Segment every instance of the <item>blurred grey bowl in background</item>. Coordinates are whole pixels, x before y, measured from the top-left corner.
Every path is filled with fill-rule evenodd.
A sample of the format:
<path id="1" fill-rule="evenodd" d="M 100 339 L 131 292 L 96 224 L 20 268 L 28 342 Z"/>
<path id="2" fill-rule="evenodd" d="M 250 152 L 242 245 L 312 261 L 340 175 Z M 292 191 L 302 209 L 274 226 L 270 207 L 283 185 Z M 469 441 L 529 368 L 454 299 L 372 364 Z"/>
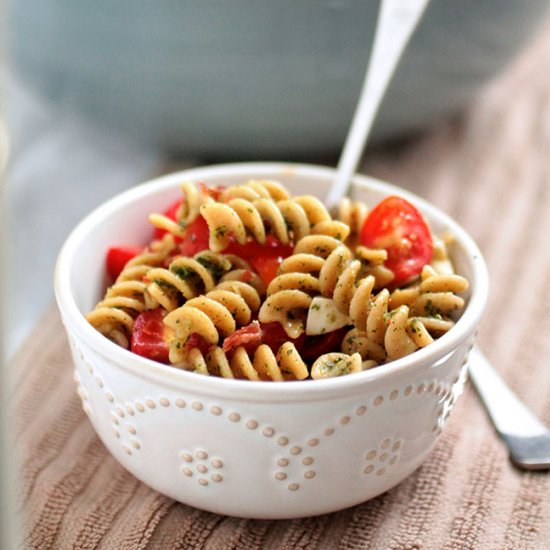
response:
<path id="1" fill-rule="evenodd" d="M 152 2 L 143 0 L 76 2 L 72 0 L 11 0 L 8 5 L 9 50 L 14 73 L 62 110 L 73 108 L 99 122 L 130 134 L 150 146 L 186 157 L 292 159 L 337 153 L 342 146 L 359 93 L 372 40 L 379 2 L 371 0 L 272 0 L 265 2 L 230 0 Z M 373 137 L 375 141 L 399 136 L 422 127 L 464 105 L 479 86 L 498 71 L 525 42 L 548 7 L 548 0 L 517 1 L 433 0 L 397 72 L 379 116 Z"/>

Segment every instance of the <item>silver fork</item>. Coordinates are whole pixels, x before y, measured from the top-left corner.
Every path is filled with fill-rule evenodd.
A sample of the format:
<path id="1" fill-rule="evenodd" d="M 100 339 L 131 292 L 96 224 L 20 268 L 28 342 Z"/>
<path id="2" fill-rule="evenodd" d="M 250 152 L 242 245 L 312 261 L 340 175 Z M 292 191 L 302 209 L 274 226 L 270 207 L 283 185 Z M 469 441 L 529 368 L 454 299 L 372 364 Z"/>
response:
<path id="1" fill-rule="evenodd" d="M 405 49 L 430 0 L 383 0 L 380 5 L 375 40 L 356 110 L 339 161 L 335 177 L 324 203 L 329 207 L 334 207 L 347 193 L 352 176 L 356 170 L 381 101 L 399 60 Z M 469 370 L 470 376 L 495 425 L 497 430 L 508 447 L 511 459 L 518 467 L 528 469 L 550 469 L 550 433 L 540 421 L 518 400 L 491 366 L 479 349 L 475 348 L 470 353 Z"/>
<path id="2" fill-rule="evenodd" d="M 550 432 L 530 410 L 518 399 L 491 365 L 479 348 L 475 347 L 470 352 L 468 368 L 469 375 L 493 423 L 496 430 L 508 448 L 511 461 L 519 468 L 531 470 L 539 470 L 550 469 Z"/>

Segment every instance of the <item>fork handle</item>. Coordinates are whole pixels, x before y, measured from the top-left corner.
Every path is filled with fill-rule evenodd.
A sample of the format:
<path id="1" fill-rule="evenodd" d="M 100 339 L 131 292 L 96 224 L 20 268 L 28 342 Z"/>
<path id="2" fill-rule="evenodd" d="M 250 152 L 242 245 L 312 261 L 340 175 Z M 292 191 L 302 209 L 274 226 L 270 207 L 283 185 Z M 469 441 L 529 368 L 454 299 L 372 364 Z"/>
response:
<path id="1" fill-rule="evenodd" d="M 468 368 L 469 375 L 480 397 L 486 408 L 497 431 L 504 437 L 513 436 L 531 437 L 542 435 L 547 432 L 546 428 L 538 419 L 518 398 L 510 389 L 491 365 L 480 349 L 475 346 L 470 352 Z"/>

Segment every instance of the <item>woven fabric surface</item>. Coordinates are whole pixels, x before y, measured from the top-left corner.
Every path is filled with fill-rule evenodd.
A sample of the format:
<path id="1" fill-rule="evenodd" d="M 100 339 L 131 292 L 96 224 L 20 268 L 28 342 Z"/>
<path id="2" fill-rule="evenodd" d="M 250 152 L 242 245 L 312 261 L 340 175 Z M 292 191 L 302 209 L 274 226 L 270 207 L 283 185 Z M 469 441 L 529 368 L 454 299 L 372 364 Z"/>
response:
<path id="1" fill-rule="evenodd" d="M 76 395 L 68 346 L 56 309 L 52 308 L 19 352 L 13 366 L 19 374 L 11 413 L 20 467 L 19 493 L 25 548 L 132 549 L 369 549 L 546 549 L 550 540 L 550 473 L 518 472 L 509 462 L 505 448 L 497 438 L 471 386 L 466 388 L 437 444 L 421 467 L 395 488 L 373 500 L 340 512 L 312 518 L 283 521 L 261 521 L 230 518 L 208 513 L 177 503 L 147 487 L 117 464 L 95 434 Z M 442 121 L 428 132 L 399 147 L 369 153 L 361 171 L 404 186 L 436 204 L 460 222 L 476 239 L 486 258 L 491 278 L 491 293 L 478 342 L 510 386 L 546 424 L 550 426 L 550 316 L 548 282 L 550 278 L 550 76 L 550 28 L 547 24 L 516 61 L 472 101 L 470 109 L 455 119 Z"/>

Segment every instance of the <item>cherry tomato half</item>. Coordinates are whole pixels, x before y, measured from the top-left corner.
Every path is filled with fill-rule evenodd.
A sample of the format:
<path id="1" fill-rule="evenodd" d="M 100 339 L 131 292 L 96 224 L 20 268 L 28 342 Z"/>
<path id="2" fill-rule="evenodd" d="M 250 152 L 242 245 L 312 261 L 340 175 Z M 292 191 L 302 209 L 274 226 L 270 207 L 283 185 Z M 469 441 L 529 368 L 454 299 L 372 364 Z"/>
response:
<path id="1" fill-rule="evenodd" d="M 395 278 L 392 284 L 402 283 L 419 274 L 424 266 L 431 261 L 433 253 L 433 239 L 429 228 L 420 212 L 411 204 L 403 198 L 396 196 L 389 196 L 381 201 L 369 214 L 361 230 L 360 238 L 362 243 L 367 247 L 387 249 L 388 257 L 384 265 L 394 273 Z"/>
<path id="2" fill-rule="evenodd" d="M 209 232 L 207 222 L 202 216 L 198 216 L 189 226 L 186 231 L 183 239 L 179 247 L 180 249 L 180 253 L 184 256 L 193 256 L 199 252 L 209 249 Z"/>
<path id="3" fill-rule="evenodd" d="M 143 251 L 143 247 L 135 246 L 113 246 L 108 249 L 106 257 L 106 268 L 109 276 L 113 281 L 119 276 L 128 261 L 129 261 Z"/>
<path id="4" fill-rule="evenodd" d="M 135 320 L 131 340 L 131 351 L 139 355 L 159 362 L 168 363 L 168 359 L 169 347 L 168 343 L 171 330 L 163 324 L 163 319 L 167 312 L 162 308 L 156 308 L 151 310 L 147 310 L 139 314 Z"/>

